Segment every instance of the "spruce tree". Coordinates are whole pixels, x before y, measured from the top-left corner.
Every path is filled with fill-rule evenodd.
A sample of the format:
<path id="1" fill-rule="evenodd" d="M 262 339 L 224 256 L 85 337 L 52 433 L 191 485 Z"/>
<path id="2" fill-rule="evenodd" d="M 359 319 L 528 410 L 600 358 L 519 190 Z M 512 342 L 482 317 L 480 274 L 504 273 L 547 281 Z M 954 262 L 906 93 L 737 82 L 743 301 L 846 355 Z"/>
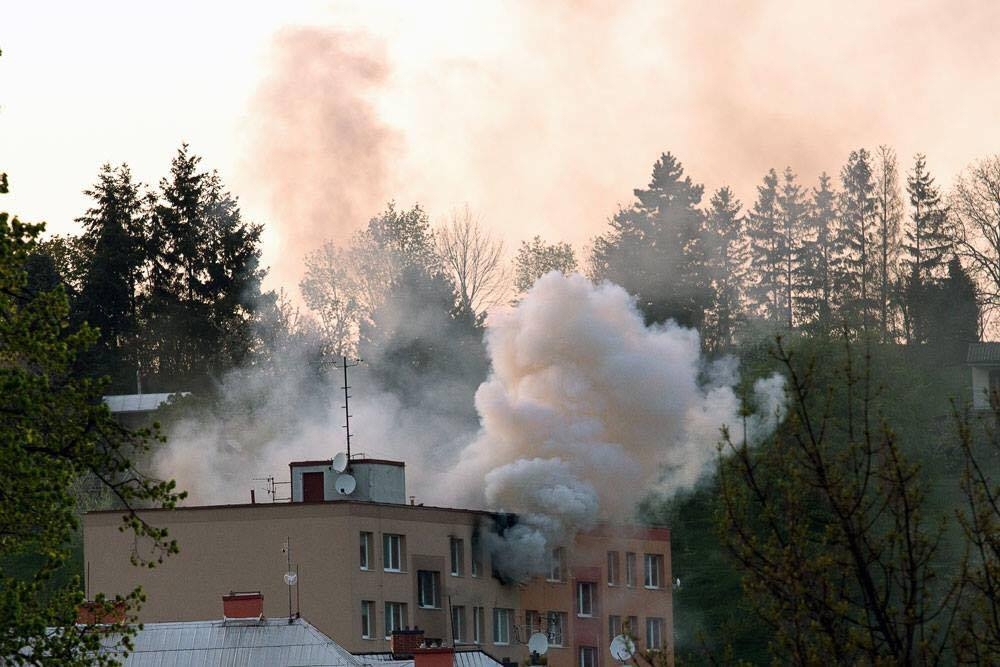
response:
<path id="1" fill-rule="evenodd" d="M 877 259 L 876 274 L 878 282 L 878 309 L 881 340 L 887 343 L 894 335 L 896 318 L 891 311 L 892 286 L 895 281 L 900 251 L 900 226 L 903 215 L 903 206 L 899 188 L 899 179 L 895 152 L 887 146 L 883 145 L 877 149 L 875 169 L 876 205 L 876 245 Z"/>
<path id="2" fill-rule="evenodd" d="M 807 212 L 807 206 L 801 187 L 796 182 L 796 176 L 790 167 L 786 167 L 780 189 L 777 195 L 778 214 L 780 221 L 778 244 L 781 263 L 781 298 L 785 325 L 790 330 L 794 327 L 795 321 L 793 303 L 803 290 L 802 279 L 803 247 L 803 237 Z"/>
<path id="3" fill-rule="evenodd" d="M 877 266 L 876 241 L 876 201 L 870 156 L 864 148 L 851 152 L 847 163 L 841 171 L 839 247 L 835 285 L 842 295 L 843 303 L 842 315 L 848 328 L 868 333 L 876 317 L 876 270 Z"/>
<path id="4" fill-rule="evenodd" d="M 701 241 L 704 214 L 698 209 L 705 187 L 693 183 L 689 176 L 684 176 L 682 163 L 669 153 L 665 153 L 655 164 L 648 189 L 634 189 L 636 200 L 629 208 L 622 208 L 609 222 L 611 229 L 594 240 L 589 273 L 594 280 L 607 280 L 617 283 L 633 294 L 648 323 L 673 319 L 685 326 L 697 327 L 701 325 L 709 299 L 708 281 L 704 271 L 704 251 Z"/>
<path id="5" fill-rule="evenodd" d="M 820 175 L 818 187 L 813 188 L 806 224 L 807 229 L 803 236 L 799 279 L 802 289 L 798 297 L 798 308 L 803 326 L 816 335 L 828 335 L 834 326 L 835 301 L 834 296 L 833 271 L 837 254 L 836 205 L 837 195 L 831 187 L 831 178 L 825 172 Z"/>
<path id="6" fill-rule="evenodd" d="M 712 196 L 706 217 L 705 246 L 705 263 L 712 290 L 712 303 L 707 313 L 703 336 L 710 347 L 720 351 L 730 349 L 734 343 L 736 329 L 742 317 L 742 292 L 746 281 L 748 252 L 744 231 L 745 221 L 740 214 L 742 206 L 729 187 L 722 187 Z"/>
<path id="7" fill-rule="evenodd" d="M 753 269 L 753 286 L 748 297 L 757 316 L 774 325 L 780 324 L 783 312 L 783 301 L 781 297 L 781 280 L 783 269 L 783 251 L 780 228 L 781 223 L 778 201 L 778 176 L 773 168 L 765 176 L 761 185 L 757 186 L 757 199 L 752 210 L 747 214 L 747 233 L 749 240 L 751 265 Z"/>
<path id="8" fill-rule="evenodd" d="M 906 313 L 908 341 L 915 343 L 925 342 L 932 330 L 938 282 L 944 277 L 946 253 L 950 250 L 952 244 L 947 228 L 947 209 L 942 205 L 940 193 L 926 167 L 926 157 L 919 153 L 915 157 L 913 170 L 907 179 L 907 191 L 912 209 L 906 236 L 904 268 L 906 275 L 902 291 L 902 300 Z"/>

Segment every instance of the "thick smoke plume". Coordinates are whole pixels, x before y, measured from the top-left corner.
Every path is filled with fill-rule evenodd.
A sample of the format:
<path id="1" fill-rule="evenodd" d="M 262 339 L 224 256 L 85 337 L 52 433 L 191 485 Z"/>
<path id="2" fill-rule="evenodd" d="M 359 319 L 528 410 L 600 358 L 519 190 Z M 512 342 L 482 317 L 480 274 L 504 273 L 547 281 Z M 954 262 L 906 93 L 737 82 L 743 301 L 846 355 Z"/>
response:
<path id="1" fill-rule="evenodd" d="M 494 555 L 505 574 L 517 579 L 545 567 L 547 550 L 597 521 L 630 520 L 639 497 L 653 490 L 665 495 L 694 486 L 713 465 L 722 426 L 727 425 L 741 438 L 740 400 L 732 389 L 738 379 L 731 359 L 707 366 L 701 359 L 698 332 L 673 325 L 647 327 L 626 291 L 610 283 L 595 286 L 581 275 L 565 277 L 553 272 L 539 280 L 517 308 L 492 318 L 487 338 L 493 373 L 477 392 L 476 403 L 482 419 L 482 433 L 465 451 L 455 474 L 466 486 L 466 502 L 483 502 L 487 507 L 524 513 L 519 524 L 506 531 L 503 541 L 494 545 Z M 748 437 L 761 438 L 783 416 L 784 382 L 779 375 L 755 383 L 756 414 L 747 421 Z"/>

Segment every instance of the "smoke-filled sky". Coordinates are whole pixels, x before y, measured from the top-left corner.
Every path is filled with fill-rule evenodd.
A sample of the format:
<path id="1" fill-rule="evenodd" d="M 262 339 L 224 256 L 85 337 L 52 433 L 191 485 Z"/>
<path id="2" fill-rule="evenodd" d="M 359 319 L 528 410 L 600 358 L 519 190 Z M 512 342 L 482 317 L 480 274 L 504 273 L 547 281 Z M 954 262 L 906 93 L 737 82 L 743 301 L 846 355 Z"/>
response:
<path id="1" fill-rule="evenodd" d="M 513 243 L 536 233 L 583 247 L 636 186 L 643 186 L 660 151 L 678 154 L 690 175 L 710 189 L 731 183 L 745 203 L 753 199 L 753 187 L 768 168 L 790 165 L 810 184 L 821 170 L 836 173 L 851 148 L 888 143 L 896 148 L 906 168 L 919 150 L 944 186 L 970 161 L 1000 151 L 999 3 L 991 2 L 486 2 L 365 2 L 253 3 L 20 2 L 3 8 L 0 21 L 0 167 L 11 175 L 13 193 L 2 205 L 29 220 L 47 220 L 52 231 L 68 233 L 87 204 L 80 191 L 92 183 L 102 162 L 128 162 L 140 178 L 153 183 L 164 175 L 176 146 L 186 140 L 241 198 L 246 216 L 267 223 L 265 261 L 273 267 L 273 284 L 295 289 L 303 253 L 363 225 L 391 197 L 405 205 L 419 200 L 436 219 L 465 203 Z"/>

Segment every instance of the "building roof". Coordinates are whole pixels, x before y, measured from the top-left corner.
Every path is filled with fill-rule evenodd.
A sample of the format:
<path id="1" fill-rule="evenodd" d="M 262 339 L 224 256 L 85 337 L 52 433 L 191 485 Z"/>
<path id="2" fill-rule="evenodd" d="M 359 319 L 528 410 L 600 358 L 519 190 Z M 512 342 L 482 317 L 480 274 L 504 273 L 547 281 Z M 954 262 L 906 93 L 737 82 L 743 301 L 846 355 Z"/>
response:
<path id="1" fill-rule="evenodd" d="M 480 649 L 475 650 L 456 650 L 454 654 L 454 667 L 496 667 L 504 664 Z M 375 664 L 379 667 L 412 667 L 414 663 L 413 659 L 396 660 L 391 652 L 379 652 L 377 653 L 366 653 L 356 654 L 357 658 L 368 664 Z"/>
<path id="2" fill-rule="evenodd" d="M 1000 342 L 979 342 L 977 343 L 970 343 L 968 347 L 966 363 L 972 365 L 991 365 L 995 364 L 1000 365 Z"/>
<path id="3" fill-rule="evenodd" d="M 169 400 L 173 393 L 153 393 L 147 394 L 109 395 L 102 397 L 108 406 L 111 413 L 148 412 L 156 410 Z M 189 392 L 178 392 L 183 396 Z"/>
<path id="4" fill-rule="evenodd" d="M 211 621 L 147 623 L 134 639 L 134 651 L 130 653 L 124 663 L 125 667 L 250 667 L 260 665 L 271 667 L 293 666 L 328 667 L 362 667 L 366 663 L 348 652 L 303 619 L 296 619 L 290 623 L 285 617 L 250 621 Z M 117 646 L 118 636 L 108 636 L 105 645 L 109 654 L 121 653 Z"/>

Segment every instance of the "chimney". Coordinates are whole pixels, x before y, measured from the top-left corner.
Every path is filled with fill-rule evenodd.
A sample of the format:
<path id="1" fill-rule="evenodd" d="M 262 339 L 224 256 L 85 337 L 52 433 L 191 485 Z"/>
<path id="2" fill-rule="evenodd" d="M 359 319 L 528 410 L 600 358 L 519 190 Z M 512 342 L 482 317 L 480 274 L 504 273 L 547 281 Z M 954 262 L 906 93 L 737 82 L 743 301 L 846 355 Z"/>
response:
<path id="1" fill-rule="evenodd" d="M 451 647 L 441 647 L 437 648 L 418 648 L 413 653 L 414 667 L 454 667 L 455 663 L 454 649 Z"/>
<path id="2" fill-rule="evenodd" d="M 100 603 L 93 601 L 84 601 L 77 607 L 77 623 L 84 625 L 102 625 L 120 623 L 124 623 L 126 619 L 126 605 L 125 601 Z"/>
<path id="3" fill-rule="evenodd" d="M 390 644 L 390 650 L 395 659 L 406 659 L 415 654 L 416 650 L 422 645 L 424 638 L 424 631 L 415 626 L 412 630 L 408 628 L 403 630 L 394 630 L 391 635 Z M 398 656 L 406 656 L 401 658 Z"/>
<path id="4" fill-rule="evenodd" d="M 263 596 L 260 591 L 242 592 L 231 592 L 227 595 L 222 596 L 223 601 L 224 619 L 228 620 L 235 619 L 263 619 Z"/>

